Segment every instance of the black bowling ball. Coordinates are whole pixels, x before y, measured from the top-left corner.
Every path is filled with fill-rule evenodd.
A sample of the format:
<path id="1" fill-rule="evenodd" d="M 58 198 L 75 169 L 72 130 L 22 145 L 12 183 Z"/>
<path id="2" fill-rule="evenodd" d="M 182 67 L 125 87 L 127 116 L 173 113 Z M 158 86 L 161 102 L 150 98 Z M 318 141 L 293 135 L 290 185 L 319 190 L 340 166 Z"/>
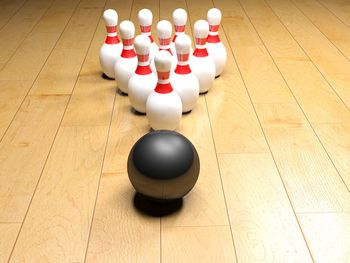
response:
<path id="1" fill-rule="evenodd" d="M 179 199 L 186 195 L 194 186 L 198 178 L 200 169 L 200 163 L 197 151 L 191 142 L 185 137 L 177 132 L 161 130 L 163 131 L 154 131 L 147 134 L 140 138 L 135 144 L 129 153 L 127 169 L 130 181 L 138 193 L 150 199 L 157 201 L 165 202 Z"/>

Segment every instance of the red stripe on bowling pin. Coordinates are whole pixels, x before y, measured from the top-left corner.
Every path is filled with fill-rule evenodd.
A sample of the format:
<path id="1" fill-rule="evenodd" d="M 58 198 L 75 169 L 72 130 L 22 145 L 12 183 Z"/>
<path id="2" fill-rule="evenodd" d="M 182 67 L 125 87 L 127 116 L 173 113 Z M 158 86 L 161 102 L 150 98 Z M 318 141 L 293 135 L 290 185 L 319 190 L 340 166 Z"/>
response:
<path id="1" fill-rule="evenodd" d="M 171 41 L 171 38 L 159 38 L 159 50 L 163 50 L 167 51 L 172 55 L 173 55 L 171 51 L 169 46 Z M 165 46 L 167 47 L 164 47 Z"/>
<path id="2" fill-rule="evenodd" d="M 158 78 L 158 82 L 156 87 L 155 90 L 157 93 L 161 93 L 164 94 L 169 93 L 173 91 L 173 89 L 170 83 L 170 71 L 166 71 L 168 72 L 157 72 Z"/>
<path id="3" fill-rule="evenodd" d="M 176 38 L 178 34 L 179 33 L 183 33 L 185 30 L 185 25 L 179 26 L 180 25 L 175 25 L 175 32 L 172 42 L 175 42 Z"/>
<path id="4" fill-rule="evenodd" d="M 196 47 L 195 51 L 194 51 L 193 55 L 197 57 L 205 57 L 209 55 L 207 50 L 205 46 L 207 39 L 205 38 L 195 38 L 196 46 L 202 46 L 200 47 Z"/>
<path id="5" fill-rule="evenodd" d="M 188 52 L 187 54 L 177 54 L 178 62 L 178 63 L 175 69 L 175 73 L 183 75 L 191 73 L 191 70 L 188 63 L 189 56 Z"/>
<path id="6" fill-rule="evenodd" d="M 117 26 L 106 26 L 107 34 L 107 38 L 106 36 L 105 43 L 108 44 L 116 44 L 120 43 L 120 41 L 117 35 Z"/>
<path id="7" fill-rule="evenodd" d="M 207 42 L 210 43 L 219 43 L 220 41 L 220 39 L 218 33 L 219 25 L 209 25 L 209 30 L 210 30 L 207 38 Z"/>
<path id="8" fill-rule="evenodd" d="M 123 49 L 121 55 L 121 57 L 126 58 L 132 58 L 136 56 L 136 53 L 133 47 L 134 38 L 130 38 L 132 39 L 122 39 L 123 45 Z"/>
<path id="9" fill-rule="evenodd" d="M 151 32 L 151 25 L 145 26 L 140 25 L 141 32 L 144 33 L 150 33 L 146 35 L 149 37 L 149 38 L 152 44 L 154 41 L 154 40 L 150 32 Z"/>

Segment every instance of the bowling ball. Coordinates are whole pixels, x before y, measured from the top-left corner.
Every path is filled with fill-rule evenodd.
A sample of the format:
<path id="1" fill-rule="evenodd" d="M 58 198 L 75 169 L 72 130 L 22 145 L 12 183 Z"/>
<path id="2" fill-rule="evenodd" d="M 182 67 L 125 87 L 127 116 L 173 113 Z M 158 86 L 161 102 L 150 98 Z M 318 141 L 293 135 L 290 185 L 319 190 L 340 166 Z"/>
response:
<path id="1" fill-rule="evenodd" d="M 148 133 L 139 139 L 132 148 L 128 157 L 127 169 L 129 178 L 136 191 L 143 196 L 155 201 L 168 202 L 179 199 L 186 195 L 194 186 L 198 178 L 200 169 L 200 163 L 198 154 L 192 143 L 184 136 L 174 131 L 160 130 Z"/>

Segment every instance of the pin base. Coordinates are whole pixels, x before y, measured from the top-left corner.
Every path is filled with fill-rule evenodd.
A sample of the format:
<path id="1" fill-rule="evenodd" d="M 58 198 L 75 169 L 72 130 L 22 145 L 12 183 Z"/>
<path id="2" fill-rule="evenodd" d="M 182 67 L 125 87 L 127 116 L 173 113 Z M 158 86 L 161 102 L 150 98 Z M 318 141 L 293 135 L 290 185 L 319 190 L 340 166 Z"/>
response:
<path id="1" fill-rule="evenodd" d="M 105 73 L 102 73 L 102 78 L 108 80 L 114 80 L 114 78 L 112 78 L 108 77 Z"/>

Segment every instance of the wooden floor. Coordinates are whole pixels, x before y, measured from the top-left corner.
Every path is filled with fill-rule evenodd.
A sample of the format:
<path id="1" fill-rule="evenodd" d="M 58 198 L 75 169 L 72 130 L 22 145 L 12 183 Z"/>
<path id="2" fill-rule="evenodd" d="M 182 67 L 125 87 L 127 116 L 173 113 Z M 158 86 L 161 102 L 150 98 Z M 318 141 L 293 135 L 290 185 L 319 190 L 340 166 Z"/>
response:
<path id="1" fill-rule="evenodd" d="M 213 0 L 17 0 L 0 0 L 0 262 L 178 262 L 333 262 L 337 263 L 350 262 L 350 0 Z M 106 36 L 101 14 L 105 8 L 115 8 L 119 14 L 119 21 L 129 18 L 135 22 L 139 8 L 150 8 L 153 12 L 155 21 L 172 18 L 172 11 L 179 6 L 187 9 L 189 14 L 187 33 L 192 35 L 191 27 L 197 19 L 205 18 L 207 10 L 214 6 L 222 9 L 223 19 L 219 32 L 228 52 L 227 68 L 207 95 L 201 96 L 193 112 L 183 117 L 179 130 L 195 144 L 201 158 L 201 173 L 197 185 L 185 199 L 183 208 L 175 214 L 160 218 L 147 216 L 137 211 L 133 204 L 134 191 L 126 175 L 126 158 L 133 143 L 149 130 L 146 117 L 132 115 L 128 98 L 117 94 L 115 82 L 102 79 L 97 53 Z"/>

